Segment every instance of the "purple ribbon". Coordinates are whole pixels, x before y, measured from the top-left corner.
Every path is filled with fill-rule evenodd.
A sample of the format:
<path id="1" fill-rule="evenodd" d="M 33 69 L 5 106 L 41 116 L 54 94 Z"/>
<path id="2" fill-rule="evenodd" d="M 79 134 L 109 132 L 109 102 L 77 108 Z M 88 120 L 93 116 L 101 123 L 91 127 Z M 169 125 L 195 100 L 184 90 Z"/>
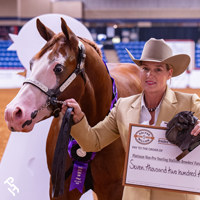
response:
<path id="1" fill-rule="evenodd" d="M 72 178 L 71 179 L 69 191 L 70 191 L 76 188 L 82 193 L 83 188 L 85 180 L 88 164 L 88 163 L 81 162 L 75 161 L 72 174 Z"/>
<path id="2" fill-rule="evenodd" d="M 113 108 L 115 103 L 117 102 L 118 96 L 116 85 L 114 79 L 110 76 L 112 80 L 113 86 L 112 84 L 113 92 L 113 98 L 111 103 L 110 110 Z"/>
<path id="3" fill-rule="evenodd" d="M 72 146 L 79 143 L 76 142 L 76 140 L 72 140 L 71 142 L 71 139 L 68 145 L 68 152 L 70 157 L 72 158 L 71 151 Z"/>
<path id="4" fill-rule="evenodd" d="M 111 77 L 110 73 L 106 64 L 104 60 L 103 61 L 105 65 L 109 75 L 110 75 L 112 82 L 112 91 L 113 89 L 112 93 L 113 91 L 111 106 L 110 105 L 110 110 L 113 108 L 115 103 L 117 102 L 118 96 L 117 88 L 115 82 L 114 78 Z"/>
<path id="5" fill-rule="evenodd" d="M 93 160 L 96 154 L 97 153 L 93 152 L 91 158 L 88 160 L 84 162 L 79 162 L 81 161 L 74 160 L 71 154 L 71 149 L 73 146 L 74 145 L 78 144 L 76 140 L 73 140 L 69 142 L 68 147 L 68 151 L 69 155 L 74 161 L 74 163 L 72 175 L 70 185 L 69 191 L 70 191 L 76 188 L 82 193 L 83 188 L 86 176 L 87 169 L 88 167 L 88 163 L 92 160 Z"/>

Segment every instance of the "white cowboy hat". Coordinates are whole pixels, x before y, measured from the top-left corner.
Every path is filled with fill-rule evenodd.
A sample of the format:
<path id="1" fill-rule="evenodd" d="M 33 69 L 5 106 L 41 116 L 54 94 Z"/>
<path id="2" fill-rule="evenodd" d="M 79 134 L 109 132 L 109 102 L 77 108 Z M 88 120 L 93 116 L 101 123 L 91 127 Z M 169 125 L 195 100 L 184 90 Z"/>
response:
<path id="1" fill-rule="evenodd" d="M 132 54 L 126 49 L 131 59 L 139 66 L 141 66 L 142 62 L 140 61 L 147 61 L 160 62 L 168 64 L 172 66 L 173 68 L 173 72 L 172 77 L 178 76 L 179 75 L 183 73 L 187 68 L 190 62 L 190 57 L 186 54 L 181 54 L 175 55 L 173 56 L 172 50 L 168 45 L 163 39 L 159 39 L 151 38 L 145 43 L 141 57 L 139 60 L 134 58 Z"/>

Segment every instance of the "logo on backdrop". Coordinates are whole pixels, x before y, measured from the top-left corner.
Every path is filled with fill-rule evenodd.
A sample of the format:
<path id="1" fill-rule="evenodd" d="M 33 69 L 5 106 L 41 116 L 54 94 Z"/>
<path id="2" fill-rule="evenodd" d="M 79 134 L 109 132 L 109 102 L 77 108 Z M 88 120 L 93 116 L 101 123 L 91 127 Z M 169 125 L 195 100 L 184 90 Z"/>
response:
<path id="1" fill-rule="evenodd" d="M 136 141 L 141 144 L 145 145 L 149 144 L 154 140 L 154 136 L 153 135 L 150 131 L 145 129 L 140 129 L 142 130 L 137 131 L 134 135 Z"/>
<path id="2" fill-rule="evenodd" d="M 11 177 L 9 177 L 4 183 L 4 184 L 8 184 L 10 187 L 8 189 L 13 195 L 14 197 L 15 195 L 15 191 L 14 193 L 15 189 L 17 193 L 19 193 L 19 189 L 13 184 L 12 184 L 14 181 L 15 180 Z M 12 188 L 14 189 L 11 189 Z"/>

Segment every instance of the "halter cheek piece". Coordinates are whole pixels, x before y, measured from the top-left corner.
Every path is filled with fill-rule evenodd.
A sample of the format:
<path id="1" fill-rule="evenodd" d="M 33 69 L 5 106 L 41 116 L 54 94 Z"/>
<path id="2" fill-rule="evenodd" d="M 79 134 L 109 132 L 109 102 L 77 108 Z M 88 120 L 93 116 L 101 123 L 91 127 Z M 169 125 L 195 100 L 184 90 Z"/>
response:
<path id="1" fill-rule="evenodd" d="M 23 127 L 27 125 L 30 125 L 32 121 L 32 119 L 34 119 L 39 111 L 48 106 L 51 105 L 53 106 L 53 116 L 58 118 L 60 110 L 58 103 L 61 104 L 65 103 L 62 101 L 58 101 L 57 98 L 71 83 L 81 72 L 81 74 L 85 82 L 87 82 L 86 81 L 84 69 L 84 65 L 85 59 L 86 57 L 84 44 L 79 40 L 79 41 L 78 45 L 79 49 L 78 63 L 76 68 L 72 73 L 56 90 L 50 89 L 42 83 L 37 80 L 28 78 L 23 82 L 23 84 L 28 83 L 33 85 L 39 89 L 48 96 L 49 96 L 48 100 L 45 105 L 44 105 L 39 109 L 31 113 L 31 120 L 26 121 L 22 126 Z"/>

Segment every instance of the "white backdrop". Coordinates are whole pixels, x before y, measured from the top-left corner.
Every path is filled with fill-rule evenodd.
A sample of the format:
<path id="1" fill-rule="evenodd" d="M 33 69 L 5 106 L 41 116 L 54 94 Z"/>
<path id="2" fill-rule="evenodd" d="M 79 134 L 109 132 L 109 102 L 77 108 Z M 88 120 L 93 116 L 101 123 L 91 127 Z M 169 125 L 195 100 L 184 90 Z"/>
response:
<path id="1" fill-rule="evenodd" d="M 35 125 L 34 129 L 29 133 L 12 132 L 9 139 L 0 164 L 0 199 L 3 200 L 49 200 L 49 178 L 50 176 L 47 168 L 45 148 L 46 144 L 46 139 L 52 119 L 52 117 Z M 46 26 L 50 28 L 56 33 L 61 32 L 61 22 L 60 17 L 64 18 L 68 25 L 76 35 L 92 40 L 92 36 L 85 26 L 75 19 L 65 15 L 55 14 L 45 14 L 32 19 L 23 26 L 18 35 L 10 35 L 14 42 L 9 48 L 9 50 L 17 50 L 18 57 L 28 72 L 28 77 L 30 73 L 29 68 L 29 61 L 42 47 L 46 42 L 39 34 L 36 28 L 36 19 L 39 18 Z M 17 81 L 13 85 L 20 87 L 25 78 L 18 76 Z M 8 79 L 8 83 L 12 81 Z"/>
<path id="2" fill-rule="evenodd" d="M 200 82 L 198 76 L 195 74 L 199 74 L 199 70 L 194 70 L 195 66 L 195 45 L 194 41 L 190 40 L 165 40 L 170 47 L 172 48 L 173 54 L 173 55 L 180 54 L 186 54 L 190 56 L 191 60 L 188 68 L 188 72 L 192 72 L 190 73 L 184 72 L 184 73 L 176 77 L 171 78 L 170 82 L 169 80 L 168 83 L 169 87 L 172 88 L 184 88 L 188 87 L 193 88 L 200 88 Z"/>

